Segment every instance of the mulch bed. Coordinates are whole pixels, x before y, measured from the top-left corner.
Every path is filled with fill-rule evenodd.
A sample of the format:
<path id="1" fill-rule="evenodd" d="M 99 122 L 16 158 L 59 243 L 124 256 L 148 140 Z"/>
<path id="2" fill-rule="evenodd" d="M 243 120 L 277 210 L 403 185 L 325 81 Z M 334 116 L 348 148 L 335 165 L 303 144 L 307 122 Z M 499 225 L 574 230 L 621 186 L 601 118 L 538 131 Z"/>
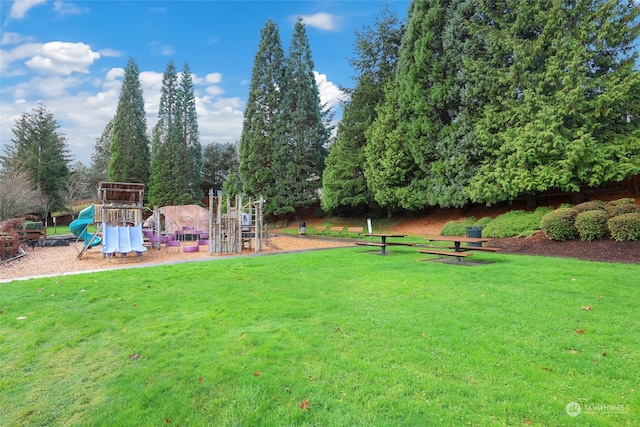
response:
<path id="1" fill-rule="evenodd" d="M 577 258 L 585 260 L 624 263 L 633 263 L 640 264 L 640 240 L 628 242 L 618 242 L 612 239 L 605 239 L 588 242 L 579 240 L 572 240 L 564 242 L 552 241 L 545 237 L 543 233 L 538 233 L 530 237 L 517 237 L 491 240 L 486 246 L 501 247 L 503 253 L 534 255 L 557 257 Z"/>

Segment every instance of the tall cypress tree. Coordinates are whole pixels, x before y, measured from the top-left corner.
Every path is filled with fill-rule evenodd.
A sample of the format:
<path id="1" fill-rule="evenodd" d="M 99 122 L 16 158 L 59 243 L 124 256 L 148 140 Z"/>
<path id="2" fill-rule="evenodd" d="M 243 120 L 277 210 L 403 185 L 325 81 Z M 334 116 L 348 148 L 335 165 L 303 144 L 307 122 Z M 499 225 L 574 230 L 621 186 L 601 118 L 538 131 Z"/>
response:
<path id="1" fill-rule="evenodd" d="M 113 123 L 113 137 L 111 145 L 111 161 L 109 165 L 108 177 L 110 181 L 121 182 L 147 183 L 149 179 L 150 155 L 149 141 L 147 136 L 146 119 L 144 108 L 144 100 L 139 78 L 139 69 L 134 59 L 130 58 L 125 69 L 125 73 L 117 108 Z"/>
<path id="2" fill-rule="evenodd" d="M 324 123 L 319 93 L 313 72 L 313 62 L 310 47 L 303 21 L 299 18 L 294 26 L 294 31 L 285 65 L 285 77 L 282 92 L 282 99 L 275 129 L 276 145 L 274 152 L 273 167 L 277 177 L 274 196 L 268 202 L 266 212 L 278 215 L 295 212 L 299 208 L 303 208 L 312 204 L 318 197 L 329 135 Z"/>
<path id="3" fill-rule="evenodd" d="M 184 194 L 188 194 L 192 196 L 194 200 L 198 200 L 201 196 L 202 166 L 203 162 L 202 153 L 202 147 L 200 143 L 197 119 L 196 106 L 192 76 L 189 64 L 185 63 L 179 82 L 176 100 L 176 121 L 180 123 L 179 127 L 181 132 L 180 137 L 182 143 L 182 147 L 180 153 L 181 158 L 179 175 L 184 177 Z"/>
<path id="4" fill-rule="evenodd" d="M 154 127 L 153 133 L 151 171 L 148 200 L 152 206 L 160 206 L 181 204 L 184 187 L 184 176 L 179 174 L 181 160 L 180 153 L 183 149 L 181 137 L 182 135 L 181 122 L 176 120 L 176 106 L 178 94 L 178 77 L 174 64 L 170 60 L 163 75 L 160 104 L 158 114 L 158 121 Z"/>
<path id="5" fill-rule="evenodd" d="M 373 27 L 365 27 L 360 31 L 356 31 L 355 51 L 356 57 L 351 59 L 350 63 L 358 73 L 355 89 L 349 91 L 350 99 L 344 106 L 342 119 L 338 126 L 337 138 L 330 147 L 323 176 L 322 187 L 322 208 L 328 211 L 342 209 L 365 208 L 374 201 L 373 195 L 368 188 L 364 172 L 365 164 L 364 148 L 366 144 L 365 132 L 377 116 L 375 107 L 384 100 L 384 87 L 393 76 L 403 32 L 403 28 L 397 16 L 385 4 Z"/>
<path id="6" fill-rule="evenodd" d="M 275 143 L 275 122 L 280 112 L 284 73 L 284 54 L 277 25 L 270 19 L 260 31 L 260 41 L 254 60 L 252 75 L 247 103 L 244 114 L 244 119 L 239 150 L 239 173 L 242 181 L 243 191 L 249 196 L 254 198 L 262 196 L 269 200 L 275 192 L 275 177 L 273 167 L 273 155 Z"/>

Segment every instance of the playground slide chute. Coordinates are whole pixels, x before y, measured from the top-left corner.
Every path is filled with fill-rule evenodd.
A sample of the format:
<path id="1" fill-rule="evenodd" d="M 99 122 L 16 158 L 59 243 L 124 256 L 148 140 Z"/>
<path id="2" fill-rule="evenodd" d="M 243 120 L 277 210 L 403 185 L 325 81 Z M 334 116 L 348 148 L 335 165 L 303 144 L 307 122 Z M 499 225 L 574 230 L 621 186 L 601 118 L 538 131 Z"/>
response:
<path id="1" fill-rule="evenodd" d="M 73 221 L 69 224 L 70 231 L 76 236 L 83 240 L 86 247 L 94 234 L 88 232 L 87 229 L 88 225 L 93 224 L 95 212 L 94 209 L 94 205 L 92 204 L 80 212 L 77 219 Z M 102 239 L 98 236 L 95 236 L 89 245 L 90 248 L 101 244 Z"/>
<path id="2" fill-rule="evenodd" d="M 134 226 L 106 226 L 104 233 L 104 244 L 101 252 L 105 254 L 112 254 L 117 253 L 124 254 L 132 252 L 135 252 L 139 253 L 144 252 L 148 249 L 143 245 L 143 237 L 142 224 Z"/>

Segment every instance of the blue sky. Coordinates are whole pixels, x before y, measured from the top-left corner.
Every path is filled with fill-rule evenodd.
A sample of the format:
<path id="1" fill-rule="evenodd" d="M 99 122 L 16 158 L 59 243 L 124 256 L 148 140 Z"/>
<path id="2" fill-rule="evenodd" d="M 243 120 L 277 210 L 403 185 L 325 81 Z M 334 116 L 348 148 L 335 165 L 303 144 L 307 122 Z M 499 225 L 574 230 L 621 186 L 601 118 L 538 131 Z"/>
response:
<path id="1" fill-rule="evenodd" d="M 132 56 L 139 66 L 149 130 L 156 121 L 162 74 L 171 59 L 180 71 L 185 62 L 189 63 L 194 79 L 201 144 L 236 142 L 241 134 L 243 113 L 248 93 L 254 57 L 258 46 L 261 29 L 270 18 L 278 24 L 283 48 L 287 53 L 296 17 L 303 18 L 309 38 L 322 101 L 334 106 L 340 117 L 339 100 L 344 96 L 337 85 L 352 87 L 355 71 L 348 65 L 348 58 L 353 56 L 354 31 L 374 22 L 384 2 L 371 0 L 329 1 L 219 1 L 213 0 L 175 1 L 94 1 L 0 0 L 0 23 L 2 30 L 0 52 L 0 146 L 10 143 L 15 120 L 42 102 L 59 123 L 75 159 L 88 166 L 95 141 L 115 112 L 125 65 Z M 409 0 L 389 0 L 390 7 L 402 19 L 406 19 Z"/>

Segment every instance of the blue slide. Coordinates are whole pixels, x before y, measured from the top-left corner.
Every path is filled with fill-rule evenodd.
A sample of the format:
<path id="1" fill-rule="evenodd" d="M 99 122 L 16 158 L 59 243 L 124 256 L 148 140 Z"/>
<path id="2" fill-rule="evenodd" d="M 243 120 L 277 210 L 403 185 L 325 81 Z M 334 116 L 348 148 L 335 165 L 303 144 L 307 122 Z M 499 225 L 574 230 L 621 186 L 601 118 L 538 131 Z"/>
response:
<path id="1" fill-rule="evenodd" d="M 69 226 L 71 232 L 84 241 L 85 247 L 93 235 L 87 231 L 88 225 L 93 224 L 95 212 L 93 204 L 80 212 L 77 219 L 71 222 Z M 102 240 L 99 236 L 95 236 L 88 247 L 93 247 L 101 244 Z"/>
<path id="2" fill-rule="evenodd" d="M 126 254 L 132 252 L 137 252 L 139 255 L 148 249 L 143 245 L 143 239 L 142 224 L 138 224 L 137 226 L 106 226 L 104 233 L 104 245 L 102 249 L 102 253 L 110 255 L 115 253 Z"/>

